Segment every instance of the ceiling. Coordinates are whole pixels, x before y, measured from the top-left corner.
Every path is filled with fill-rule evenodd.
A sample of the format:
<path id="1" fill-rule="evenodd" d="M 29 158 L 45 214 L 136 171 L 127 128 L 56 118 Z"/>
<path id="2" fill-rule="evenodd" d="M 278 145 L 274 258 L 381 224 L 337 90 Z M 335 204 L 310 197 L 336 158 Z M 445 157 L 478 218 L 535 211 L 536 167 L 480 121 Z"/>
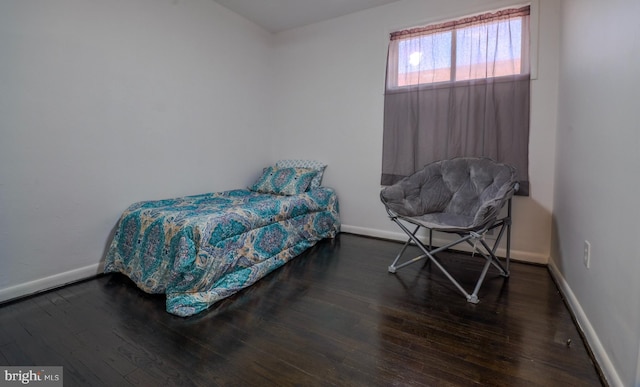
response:
<path id="1" fill-rule="evenodd" d="M 273 33 L 314 23 L 345 15 L 351 13 L 394 2 L 399 0 L 215 0 L 216 2 L 250 20 Z"/>

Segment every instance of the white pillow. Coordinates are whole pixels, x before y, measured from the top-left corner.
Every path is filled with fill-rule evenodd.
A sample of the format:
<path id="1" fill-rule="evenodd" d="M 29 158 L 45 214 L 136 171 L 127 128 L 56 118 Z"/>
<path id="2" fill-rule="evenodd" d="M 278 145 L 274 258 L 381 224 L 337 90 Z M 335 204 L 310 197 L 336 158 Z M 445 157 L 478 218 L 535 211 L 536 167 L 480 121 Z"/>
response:
<path id="1" fill-rule="evenodd" d="M 287 168 L 291 167 L 298 168 L 305 168 L 312 169 L 318 171 L 317 175 L 313 179 L 310 184 L 309 189 L 316 188 L 320 186 L 322 181 L 323 173 L 327 165 L 321 162 L 313 160 L 288 159 L 286 160 L 280 160 L 276 162 L 276 166 L 280 168 Z"/>

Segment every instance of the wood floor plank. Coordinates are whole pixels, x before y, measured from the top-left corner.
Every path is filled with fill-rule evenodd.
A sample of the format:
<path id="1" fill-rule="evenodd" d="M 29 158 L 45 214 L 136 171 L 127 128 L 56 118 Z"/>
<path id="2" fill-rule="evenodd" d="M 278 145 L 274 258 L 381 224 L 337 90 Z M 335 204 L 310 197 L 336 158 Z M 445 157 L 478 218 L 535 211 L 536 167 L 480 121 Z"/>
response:
<path id="1" fill-rule="evenodd" d="M 165 313 L 165 296 L 145 294 L 123 275 L 110 274 L 0 306 L 0 365 L 63 365 L 65 386 L 110 385 L 261 386 L 482 386 L 602 386 L 598 371 L 546 267 L 512 262 L 510 278 L 504 279 L 491 269 L 479 294 L 480 304 L 469 304 L 433 264 L 417 263 L 390 275 L 386 269 L 402 245 L 398 243 L 341 233 L 335 240 L 321 242 L 286 265 L 241 292 L 212 306 L 208 311 L 186 319 Z M 442 253 L 439 259 L 465 287 L 472 288 L 483 260 L 461 253 Z"/>

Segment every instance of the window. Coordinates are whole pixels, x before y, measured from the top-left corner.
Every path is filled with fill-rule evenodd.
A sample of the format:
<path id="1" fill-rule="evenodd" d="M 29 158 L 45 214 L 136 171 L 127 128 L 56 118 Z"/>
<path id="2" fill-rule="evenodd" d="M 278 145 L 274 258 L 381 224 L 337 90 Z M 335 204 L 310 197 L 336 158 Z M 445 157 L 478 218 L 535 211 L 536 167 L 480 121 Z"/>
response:
<path id="1" fill-rule="evenodd" d="M 384 107 L 382 185 L 390 185 L 422 168 L 426 164 L 433 161 L 461 156 L 486 157 L 512 165 L 517 169 L 521 195 L 528 195 L 528 161 L 530 82 L 529 47 L 529 6 L 503 10 L 427 26 L 394 32 L 390 34 Z"/>
<path id="2" fill-rule="evenodd" d="M 490 78 L 528 73 L 528 60 L 523 40 L 526 35 L 528 7 L 519 9 L 507 10 L 489 15 L 494 19 L 486 23 L 487 15 L 467 18 L 456 21 L 396 32 L 391 34 L 389 66 L 394 71 L 388 78 L 388 87 L 393 88 L 432 83 Z"/>

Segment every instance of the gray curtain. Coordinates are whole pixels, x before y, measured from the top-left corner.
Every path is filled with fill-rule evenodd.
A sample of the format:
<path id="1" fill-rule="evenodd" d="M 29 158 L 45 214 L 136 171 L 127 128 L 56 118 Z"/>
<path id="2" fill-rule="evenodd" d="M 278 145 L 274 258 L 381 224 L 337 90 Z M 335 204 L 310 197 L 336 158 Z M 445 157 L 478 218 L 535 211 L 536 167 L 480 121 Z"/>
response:
<path id="1" fill-rule="evenodd" d="M 524 34 L 514 33 L 508 21 L 499 23 L 506 33 L 492 33 L 496 18 L 503 20 L 516 16 L 522 18 L 523 13 L 520 9 L 511 13 L 489 14 L 445 24 L 394 33 L 390 43 L 384 109 L 383 157 L 381 185 L 390 185 L 420 169 L 429 162 L 461 156 L 484 156 L 512 165 L 517 169 L 521 195 L 529 194 L 528 163 L 530 83 L 528 67 L 528 17 L 518 24 Z M 454 59 L 449 59 L 448 67 L 443 74 L 441 58 L 432 59 L 422 53 L 429 50 L 440 55 L 443 50 L 431 41 L 425 41 L 424 35 L 429 39 L 433 36 L 453 45 Z M 508 63 L 510 67 L 521 66 L 517 74 L 503 75 L 499 72 L 505 68 L 504 54 L 486 47 L 499 43 L 517 51 L 518 63 Z M 402 60 L 403 51 L 411 54 L 412 59 Z M 504 42 L 492 42 L 492 38 L 502 38 Z M 484 30 L 483 23 L 494 23 Z M 480 39 L 484 48 L 478 48 Z M 511 41 L 518 38 L 517 44 Z"/>

